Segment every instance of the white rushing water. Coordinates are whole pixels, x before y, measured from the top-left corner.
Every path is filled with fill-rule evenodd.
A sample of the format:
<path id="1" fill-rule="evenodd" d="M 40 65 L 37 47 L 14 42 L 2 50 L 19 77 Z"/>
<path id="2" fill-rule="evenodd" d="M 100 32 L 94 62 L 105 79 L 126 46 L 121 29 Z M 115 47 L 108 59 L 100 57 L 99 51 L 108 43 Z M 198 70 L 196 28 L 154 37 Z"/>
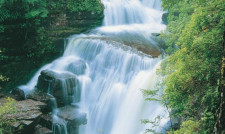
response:
<path id="1" fill-rule="evenodd" d="M 145 101 L 141 91 L 141 89 L 153 89 L 157 81 L 156 70 L 160 65 L 161 59 L 159 58 L 153 58 L 129 47 L 124 45 L 123 42 L 126 42 L 142 44 L 149 44 L 157 46 L 157 44 L 152 43 L 151 34 L 154 33 L 158 33 L 166 28 L 161 21 L 162 11 L 160 10 L 161 0 L 101 0 L 105 7 L 103 26 L 96 29 L 87 35 L 75 35 L 70 37 L 64 55 L 60 58 L 40 69 L 30 82 L 26 85 L 20 87 L 29 92 L 37 84 L 37 80 L 41 70 L 47 69 L 54 70 L 61 72 L 69 71 L 77 75 L 80 85 L 81 94 L 78 103 L 80 110 L 87 113 L 87 124 L 79 127 L 79 134 L 142 134 L 148 128 L 152 126 L 150 125 L 141 124 L 141 119 L 146 119 L 153 120 L 159 115 L 167 115 L 163 107 L 157 102 L 149 102 Z M 79 62 L 80 61 L 85 63 L 84 70 L 71 67 L 71 64 Z M 161 120 L 161 125 L 166 124 L 169 120 L 165 118 Z"/>

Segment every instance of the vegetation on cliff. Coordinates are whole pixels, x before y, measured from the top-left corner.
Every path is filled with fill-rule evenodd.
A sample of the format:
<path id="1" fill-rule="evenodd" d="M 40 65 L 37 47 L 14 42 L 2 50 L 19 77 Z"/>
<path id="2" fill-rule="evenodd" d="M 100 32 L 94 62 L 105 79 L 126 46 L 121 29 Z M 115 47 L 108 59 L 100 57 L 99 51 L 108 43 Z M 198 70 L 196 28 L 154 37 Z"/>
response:
<path id="1" fill-rule="evenodd" d="M 0 63 L 0 75 L 4 82 L 0 80 L 0 85 L 7 90 L 11 90 L 11 88 L 21 84 L 25 84 L 36 71 L 41 66 L 54 59 L 60 55 L 60 51 L 64 51 L 56 48 L 55 44 L 56 40 L 64 38 L 72 34 L 83 32 L 101 24 L 103 16 L 103 10 L 104 8 L 100 1 L 101 0 L 58 0 L 60 1 L 52 0 L 1 0 L 0 3 Z M 7 78 L 9 78 L 7 82 L 5 80 Z"/>
<path id="2" fill-rule="evenodd" d="M 224 0 L 218 0 L 214 1 L 206 0 L 162 0 L 162 4 L 165 10 L 168 10 L 168 23 L 167 30 L 163 32 L 161 36 L 165 41 L 167 47 L 166 52 L 171 56 L 166 60 L 165 60 L 162 66 L 161 74 L 165 77 L 162 84 L 165 85 L 165 89 L 163 93 L 163 103 L 173 110 L 172 115 L 180 118 L 183 123 L 181 126 L 180 130 L 169 132 L 174 134 L 187 133 L 212 133 L 216 118 L 215 119 L 215 114 L 218 107 L 219 98 L 218 93 L 218 89 L 220 82 L 220 76 L 222 53 L 223 48 L 222 48 L 225 25 L 225 4 Z"/>

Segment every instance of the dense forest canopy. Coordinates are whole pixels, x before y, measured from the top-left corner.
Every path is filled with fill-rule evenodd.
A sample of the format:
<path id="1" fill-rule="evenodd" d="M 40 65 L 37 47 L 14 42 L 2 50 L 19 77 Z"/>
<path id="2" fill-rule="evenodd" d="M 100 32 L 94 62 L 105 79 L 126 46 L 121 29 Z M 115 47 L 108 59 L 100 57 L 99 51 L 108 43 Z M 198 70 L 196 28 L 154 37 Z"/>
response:
<path id="1" fill-rule="evenodd" d="M 167 30 L 163 32 L 161 36 L 165 41 L 167 47 L 166 52 L 170 55 L 168 59 L 165 60 L 162 66 L 161 74 L 166 76 L 163 82 L 165 89 L 163 95 L 163 99 L 166 105 L 170 107 L 174 111 L 171 116 L 179 117 L 183 122 L 183 126 L 188 126 L 174 132 L 179 134 L 184 133 L 212 133 L 216 118 L 215 113 L 218 108 L 219 98 L 218 89 L 220 84 L 222 55 L 225 30 L 225 0 L 217 0 L 213 1 L 209 0 L 162 0 L 162 5 L 164 10 L 168 10 L 168 23 Z M 195 122 L 200 124 L 195 125 L 190 125 Z"/>

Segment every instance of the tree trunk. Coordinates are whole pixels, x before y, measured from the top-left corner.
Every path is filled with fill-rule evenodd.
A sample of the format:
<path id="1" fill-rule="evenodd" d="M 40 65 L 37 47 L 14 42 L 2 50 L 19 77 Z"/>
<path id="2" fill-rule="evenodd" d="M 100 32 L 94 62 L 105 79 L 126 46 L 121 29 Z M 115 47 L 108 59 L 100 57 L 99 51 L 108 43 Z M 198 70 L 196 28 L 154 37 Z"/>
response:
<path id="1" fill-rule="evenodd" d="M 214 133 L 217 134 L 225 134 L 225 33 L 224 31 L 223 38 L 223 55 L 222 59 L 221 76 L 219 90 L 219 98 L 220 96 L 219 101 L 220 101 L 219 104 L 218 110 L 216 116 L 217 119 L 216 120 L 214 128 Z"/>

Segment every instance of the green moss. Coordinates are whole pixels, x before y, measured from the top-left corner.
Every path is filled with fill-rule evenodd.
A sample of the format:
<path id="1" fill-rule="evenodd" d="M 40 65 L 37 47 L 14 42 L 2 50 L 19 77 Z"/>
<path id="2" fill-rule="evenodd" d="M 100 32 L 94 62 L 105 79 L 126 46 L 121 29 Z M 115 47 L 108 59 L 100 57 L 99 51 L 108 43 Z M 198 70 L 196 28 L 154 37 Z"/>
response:
<path id="1" fill-rule="evenodd" d="M 8 133 L 9 134 L 13 133 L 13 131 L 10 125 L 11 125 L 11 123 L 15 122 L 15 119 L 8 119 L 6 115 L 7 114 L 13 114 L 17 112 L 15 105 L 16 107 L 16 101 L 13 99 L 8 97 L 6 100 L 6 102 L 2 105 L 0 105 L 0 134 Z"/>

